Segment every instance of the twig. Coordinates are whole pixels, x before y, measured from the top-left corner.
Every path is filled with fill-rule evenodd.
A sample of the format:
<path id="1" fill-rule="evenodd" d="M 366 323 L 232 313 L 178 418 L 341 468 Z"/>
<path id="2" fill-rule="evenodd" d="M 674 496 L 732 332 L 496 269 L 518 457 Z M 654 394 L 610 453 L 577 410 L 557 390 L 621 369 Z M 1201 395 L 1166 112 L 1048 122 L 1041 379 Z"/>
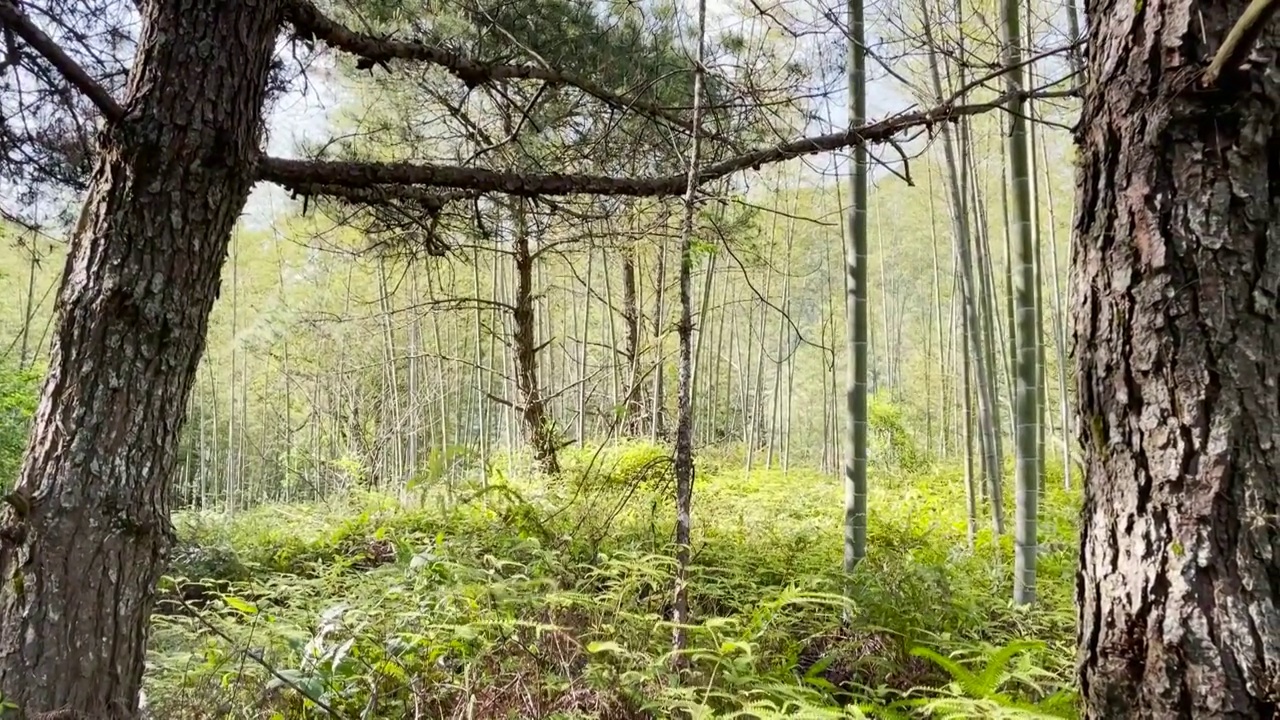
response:
<path id="1" fill-rule="evenodd" d="M 951 95 L 950 101 L 954 102 L 960 100 L 971 90 L 1015 70 L 1055 55 L 1071 51 L 1084 45 L 1084 40 L 1078 40 L 1067 45 L 1054 48 L 1029 56 L 1012 65 L 1000 67 L 966 84 Z M 1058 80 L 1060 82 L 1078 74 L 1077 69 L 1065 77 Z"/>
<path id="2" fill-rule="evenodd" d="M 1280 0 L 1253 0 L 1230 31 L 1227 37 L 1202 77 L 1202 83 L 1206 88 L 1215 85 L 1225 70 L 1239 67 L 1251 51 L 1265 26 L 1280 6 Z"/>

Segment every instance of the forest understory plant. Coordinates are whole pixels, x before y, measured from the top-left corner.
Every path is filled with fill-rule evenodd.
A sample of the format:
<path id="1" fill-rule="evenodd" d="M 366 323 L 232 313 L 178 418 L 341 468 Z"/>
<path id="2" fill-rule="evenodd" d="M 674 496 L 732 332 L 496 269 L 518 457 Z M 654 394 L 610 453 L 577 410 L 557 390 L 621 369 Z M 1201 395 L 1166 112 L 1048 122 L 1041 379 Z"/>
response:
<path id="1" fill-rule="evenodd" d="M 564 511 L 553 497 L 527 501 L 529 488 L 444 510 L 431 500 L 410 507 L 376 496 L 343 498 L 325 506 L 264 507 L 229 521 L 199 514 L 179 518 L 181 548 L 174 576 L 223 575 L 226 582 L 197 603 L 171 596 L 155 623 L 146 691 L 155 717 L 195 718 L 210 706 L 232 718 L 309 717 L 326 707 L 340 717 L 401 717 L 660 718 L 679 711 L 697 717 L 1070 717 L 1070 599 L 1065 593 L 1045 596 L 1039 610 L 1017 610 L 995 600 L 1012 581 L 1002 543 L 984 532 L 974 553 L 964 551 L 963 489 L 954 470 L 935 474 L 880 478 L 872 497 L 898 497 L 896 511 L 872 518 L 868 539 L 874 542 L 847 599 L 837 560 L 843 552 L 838 536 L 823 535 L 829 503 L 842 492 L 819 475 L 760 471 L 745 487 L 733 473 L 700 479 L 700 494 L 717 510 L 702 521 L 689 572 L 689 603 L 696 620 L 687 628 L 686 678 L 677 684 L 670 668 L 670 590 L 676 568 L 665 539 L 675 519 L 668 501 L 642 490 L 610 522 L 606 538 L 549 545 L 521 519 L 539 514 L 550 538 L 563 536 L 617 495 Z M 1046 507 L 1069 548 L 1075 499 L 1054 493 Z M 1047 570 L 1070 574 L 1068 555 L 1059 550 Z M 199 548 L 223 548 L 235 561 L 202 554 Z"/>

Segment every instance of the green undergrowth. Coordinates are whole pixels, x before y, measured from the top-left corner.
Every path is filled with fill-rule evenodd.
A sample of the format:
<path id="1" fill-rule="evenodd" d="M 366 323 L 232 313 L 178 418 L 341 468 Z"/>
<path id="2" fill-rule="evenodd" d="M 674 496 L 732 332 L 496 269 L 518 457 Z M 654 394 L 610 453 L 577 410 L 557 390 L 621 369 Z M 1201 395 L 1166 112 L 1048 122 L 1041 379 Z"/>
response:
<path id="1" fill-rule="evenodd" d="M 1043 504 L 1040 601 L 1029 609 L 1011 605 L 1011 542 L 982 529 L 972 551 L 967 542 L 961 476 L 951 469 L 873 477 L 867 557 L 847 581 L 840 573 L 842 490 L 838 479 L 813 473 L 704 468 L 697 484 L 687 671 L 672 671 L 669 607 L 673 577 L 669 463 L 652 447 L 566 456 L 566 481 L 489 479 L 487 486 L 452 487 L 448 507 L 429 492 L 408 504 L 377 495 L 352 496 L 321 505 L 263 507 L 232 519 L 188 513 L 177 518 L 180 540 L 154 625 L 146 686 L 152 717 L 183 718 L 744 718 L 936 717 L 1073 718 L 1071 595 L 1077 501 L 1052 478 Z"/>
<path id="2" fill-rule="evenodd" d="M 18 475 L 29 427 L 37 405 L 37 391 L 42 374 L 36 369 L 20 369 L 7 362 L 0 361 L 0 495 L 8 492 Z"/>

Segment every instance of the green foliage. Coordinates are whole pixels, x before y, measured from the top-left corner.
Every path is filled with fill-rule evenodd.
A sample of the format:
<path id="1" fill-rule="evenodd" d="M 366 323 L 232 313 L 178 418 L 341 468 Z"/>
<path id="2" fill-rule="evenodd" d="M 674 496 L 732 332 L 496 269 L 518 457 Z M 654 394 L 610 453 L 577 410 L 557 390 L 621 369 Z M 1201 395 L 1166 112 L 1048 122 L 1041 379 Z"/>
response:
<path id="1" fill-rule="evenodd" d="M 626 488 L 641 484 L 656 487 L 670 482 L 673 478 L 669 448 L 645 441 L 633 441 L 601 447 L 586 447 L 567 449 L 561 453 L 561 461 L 566 477 L 574 478 L 576 483 L 587 487 L 600 486 Z"/>
<path id="2" fill-rule="evenodd" d="M 434 448 L 427 454 L 426 463 L 409 480 L 405 489 L 421 496 L 458 476 L 461 473 L 474 468 L 479 460 L 478 455 L 474 449 L 461 445 L 450 445 Z"/>
<path id="3" fill-rule="evenodd" d="M 674 569 L 668 544 L 673 523 L 665 486 L 652 480 L 666 457 L 661 448 L 640 443 L 565 454 L 565 487 L 493 478 L 452 506 L 429 497 L 411 507 L 371 493 L 321 505 L 271 505 L 234 518 L 183 513 L 176 521 L 181 541 L 153 634 L 146 693 L 157 716 L 193 719 L 219 707 L 218 718 L 310 718 L 332 711 L 342 717 L 615 718 L 715 717 L 719 718 L 1072 717 L 1070 564 L 1057 557 L 1071 554 L 1069 518 L 1077 499 L 1060 492 L 1047 495 L 1045 587 L 1062 587 L 1034 608 L 1015 608 L 1005 600 L 1011 581 L 1004 544 L 984 533 L 975 551 L 965 550 L 962 483 L 954 470 L 907 477 L 874 477 L 868 557 L 848 583 L 840 573 L 839 484 L 819 474 L 727 471 L 700 474 L 690 601 L 694 612 L 687 655 L 690 673 L 678 682 L 671 668 L 668 606 Z M 204 593 L 175 591 L 205 577 Z"/>
<path id="4" fill-rule="evenodd" d="M 898 469 L 909 472 L 917 472 L 925 466 L 925 458 L 913 439 L 901 408 L 878 396 L 872 396 L 868 405 L 868 425 L 871 447 L 869 452 L 871 459 L 883 467 Z"/>
<path id="5" fill-rule="evenodd" d="M 19 369 L 0 363 L 0 492 L 7 492 L 16 479 L 24 452 L 31 421 L 37 406 L 39 385 L 41 373 L 34 369 Z"/>
<path id="6" fill-rule="evenodd" d="M 984 645 L 958 651 L 948 657 L 929 647 L 914 647 L 911 654 L 930 660 L 947 672 L 952 681 L 929 697 L 909 698 L 896 702 L 899 707 L 923 709 L 932 717 L 960 718 L 977 717 L 992 717 L 1046 720 L 1077 717 L 1075 697 L 1069 690 L 1050 691 L 1041 684 L 1045 679 L 1054 680 L 1054 674 L 1037 666 L 1034 661 L 1014 663 L 1031 651 L 1042 648 L 1037 642 L 1014 641 L 999 647 Z M 1016 695 L 1038 697 L 1034 703 L 1014 696 L 1017 689 L 1022 691 Z"/>

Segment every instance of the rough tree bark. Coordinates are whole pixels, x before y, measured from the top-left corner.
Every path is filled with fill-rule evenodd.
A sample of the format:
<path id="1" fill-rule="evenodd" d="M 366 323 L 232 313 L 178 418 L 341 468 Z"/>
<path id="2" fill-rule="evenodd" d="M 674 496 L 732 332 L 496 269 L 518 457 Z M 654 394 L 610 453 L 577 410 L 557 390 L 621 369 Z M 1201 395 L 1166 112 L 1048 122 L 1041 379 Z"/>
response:
<path id="1" fill-rule="evenodd" d="M 253 184 L 267 83 L 279 21 L 279 3 L 230 0 L 161 0 L 136 4 L 144 20 L 121 122 L 109 122 L 101 137 L 92 184 L 67 257 L 49 371 L 17 489 L 20 499 L 0 511 L 0 692 L 29 715 L 62 710 L 93 718 L 129 718 L 135 714 L 155 585 L 172 538 L 168 502 L 179 437 L 230 235 Z"/>
<path id="2" fill-rule="evenodd" d="M 1233 74 L 1217 91 L 1199 88 L 1197 76 L 1247 2 L 1095 0 L 1087 10 L 1092 41 L 1082 121 L 1073 280 L 1074 352 L 1079 373 L 1079 422 L 1087 479 L 1078 587 L 1080 678 L 1089 718 L 1271 718 L 1280 708 L 1280 539 L 1276 518 L 1280 503 L 1280 325 L 1277 307 L 1280 281 L 1280 76 L 1274 65 L 1280 34 L 1273 26 L 1261 39 L 1258 51 L 1269 60 Z"/>

